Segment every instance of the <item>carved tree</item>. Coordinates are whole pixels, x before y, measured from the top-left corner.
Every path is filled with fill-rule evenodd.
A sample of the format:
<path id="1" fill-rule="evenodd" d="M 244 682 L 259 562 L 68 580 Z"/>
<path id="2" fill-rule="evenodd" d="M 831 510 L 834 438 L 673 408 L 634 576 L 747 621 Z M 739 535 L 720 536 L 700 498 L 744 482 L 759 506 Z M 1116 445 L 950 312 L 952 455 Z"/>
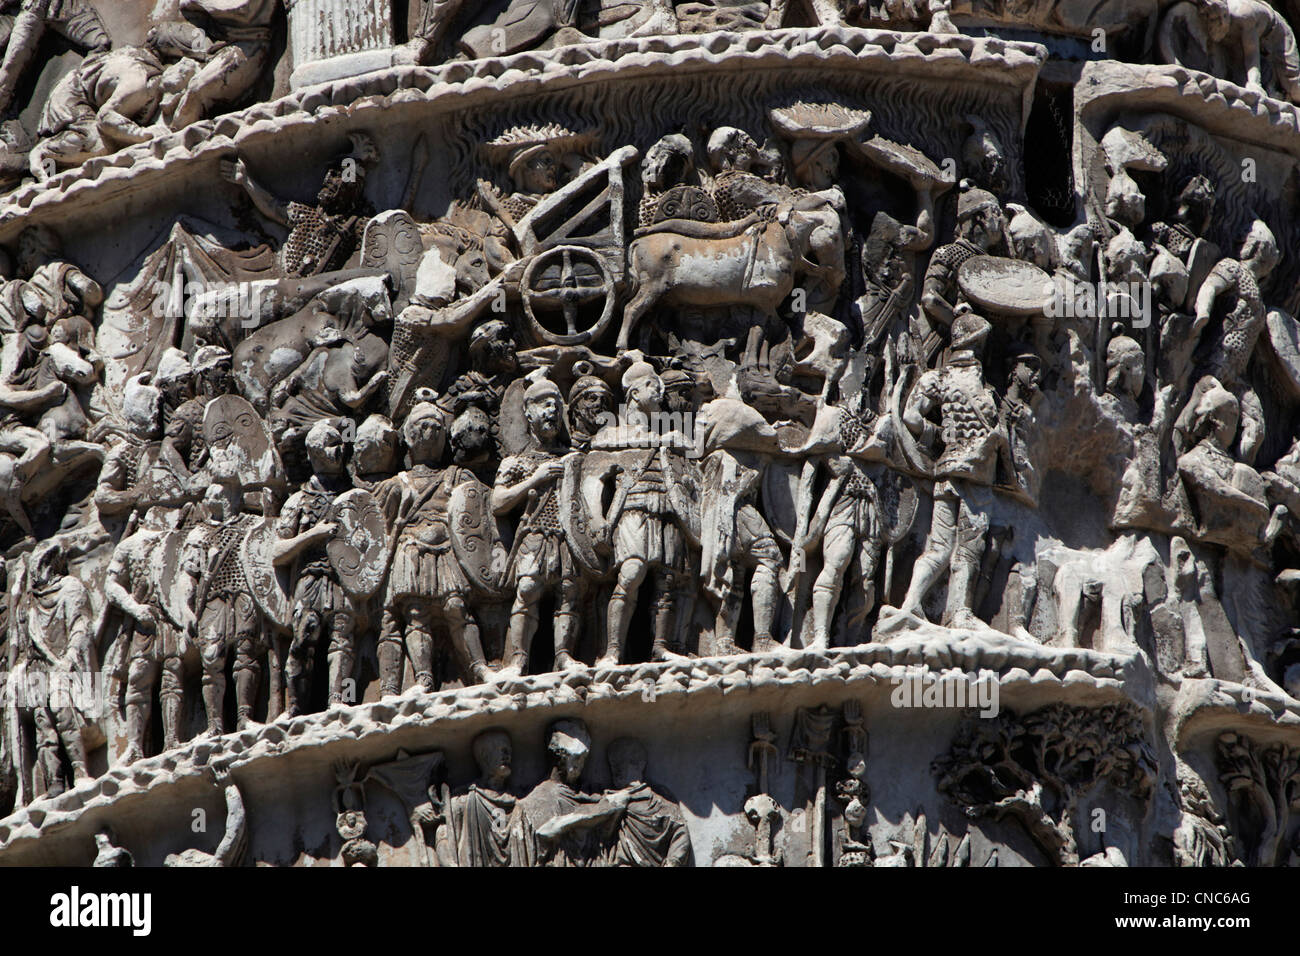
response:
<path id="1" fill-rule="evenodd" d="M 1054 704 L 1022 716 L 1008 711 L 991 720 L 968 716 L 959 729 L 949 752 L 931 766 L 938 779 L 938 789 L 964 808 L 967 817 L 1017 818 L 1059 866 L 1079 865 L 1075 818 L 1082 799 L 1104 783 L 1143 802 L 1148 800 L 1156 773 L 1155 757 L 1145 737 L 1140 711 L 1128 704 L 1091 708 Z"/>
<path id="2" fill-rule="evenodd" d="M 1218 739 L 1218 762 L 1221 780 L 1227 792 L 1230 806 L 1229 824 L 1250 866 L 1277 866 L 1287 862 L 1282 858 L 1288 849 L 1284 844 L 1293 810 L 1300 810 L 1300 750 L 1280 744 L 1263 746 L 1242 735 L 1227 732 Z"/>

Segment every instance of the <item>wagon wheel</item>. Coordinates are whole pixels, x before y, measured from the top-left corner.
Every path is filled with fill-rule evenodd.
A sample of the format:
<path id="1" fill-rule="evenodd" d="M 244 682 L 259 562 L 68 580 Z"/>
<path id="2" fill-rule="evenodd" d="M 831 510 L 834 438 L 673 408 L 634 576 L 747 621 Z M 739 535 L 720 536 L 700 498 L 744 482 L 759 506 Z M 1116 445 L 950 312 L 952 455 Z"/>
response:
<path id="1" fill-rule="evenodd" d="M 559 246 L 538 254 L 527 265 L 520 283 L 521 295 L 526 314 L 535 333 L 546 342 L 557 345 L 581 345 L 596 339 L 608 326 L 614 311 L 616 281 L 609 267 L 598 253 L 582 246 Z M 578 328 L 580 308 L 598 301 L 603 301 L 602 313 L 595 323 L 584 329 Z M 555 332 L 540 321 L 537 315 L 539 311 L 562 314 L 566 332 Z"/>

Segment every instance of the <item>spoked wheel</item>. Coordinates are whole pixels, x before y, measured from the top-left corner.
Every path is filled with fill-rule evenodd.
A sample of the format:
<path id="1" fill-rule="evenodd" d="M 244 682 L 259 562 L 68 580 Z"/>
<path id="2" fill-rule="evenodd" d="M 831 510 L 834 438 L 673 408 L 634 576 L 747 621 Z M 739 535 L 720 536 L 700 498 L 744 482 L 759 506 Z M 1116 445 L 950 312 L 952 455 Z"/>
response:
<path id="1" fill-rule="evenodd" d="M 598 338 L 608 326 L 613 316 L 616 297 L 616 280 L 608 265 L 597 252 L 583 246 L 560 246 L 538 254 L 527 266 L 520 283 L 521 295 L 525 312 L 535 334 L 548 343 L 556 345 L 581 345 Z M 598 302 L 601 306 L 600 316 L 593 322 L 589 318 Z"/>

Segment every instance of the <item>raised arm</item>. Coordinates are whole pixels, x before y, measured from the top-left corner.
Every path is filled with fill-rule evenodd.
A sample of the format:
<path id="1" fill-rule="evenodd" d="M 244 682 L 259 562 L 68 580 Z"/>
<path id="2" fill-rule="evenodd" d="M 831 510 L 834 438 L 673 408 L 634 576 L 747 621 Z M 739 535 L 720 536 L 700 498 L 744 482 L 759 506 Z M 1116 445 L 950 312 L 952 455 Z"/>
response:
<path id="1" fill-rule="evenodd" d="M 232 160 L 221 160 L 219 170 L 222 178 L 244 189 L 258 210 L 267 218 L 288 228 L 291 224 L 288 206 L 275 197 L 249 174 L 246 163 L 240 157 Z"/>

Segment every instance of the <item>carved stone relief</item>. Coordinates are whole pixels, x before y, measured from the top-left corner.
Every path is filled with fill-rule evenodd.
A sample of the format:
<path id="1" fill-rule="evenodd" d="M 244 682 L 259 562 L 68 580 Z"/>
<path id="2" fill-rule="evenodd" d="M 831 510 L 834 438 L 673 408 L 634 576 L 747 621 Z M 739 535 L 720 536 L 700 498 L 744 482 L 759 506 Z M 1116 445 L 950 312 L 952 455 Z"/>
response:
<path id="1" fill-rule="evenodd" d="M 1021 4 L 750 0 L 461 3 L 457 0 L 192 0 L 109 17 L 101 0 L 24 0 L 0 6 L 0 557 L 0 860 L 116 865 L 731 866 L 1283 865 L 1297 861 L 1294 728 L 1300 712 L 1300 225 L 1300 62 L 1287 13 L 1257 0 Z M 188 777 L 225 830 L 186 846 L 150 830 L 143 806 L 165 817 Z M 292 768 L 295 814 L 271 804 L 274 767 Z M 1097 809 L 1112 821 L 1101 835 L 1083 823 Z"/>

